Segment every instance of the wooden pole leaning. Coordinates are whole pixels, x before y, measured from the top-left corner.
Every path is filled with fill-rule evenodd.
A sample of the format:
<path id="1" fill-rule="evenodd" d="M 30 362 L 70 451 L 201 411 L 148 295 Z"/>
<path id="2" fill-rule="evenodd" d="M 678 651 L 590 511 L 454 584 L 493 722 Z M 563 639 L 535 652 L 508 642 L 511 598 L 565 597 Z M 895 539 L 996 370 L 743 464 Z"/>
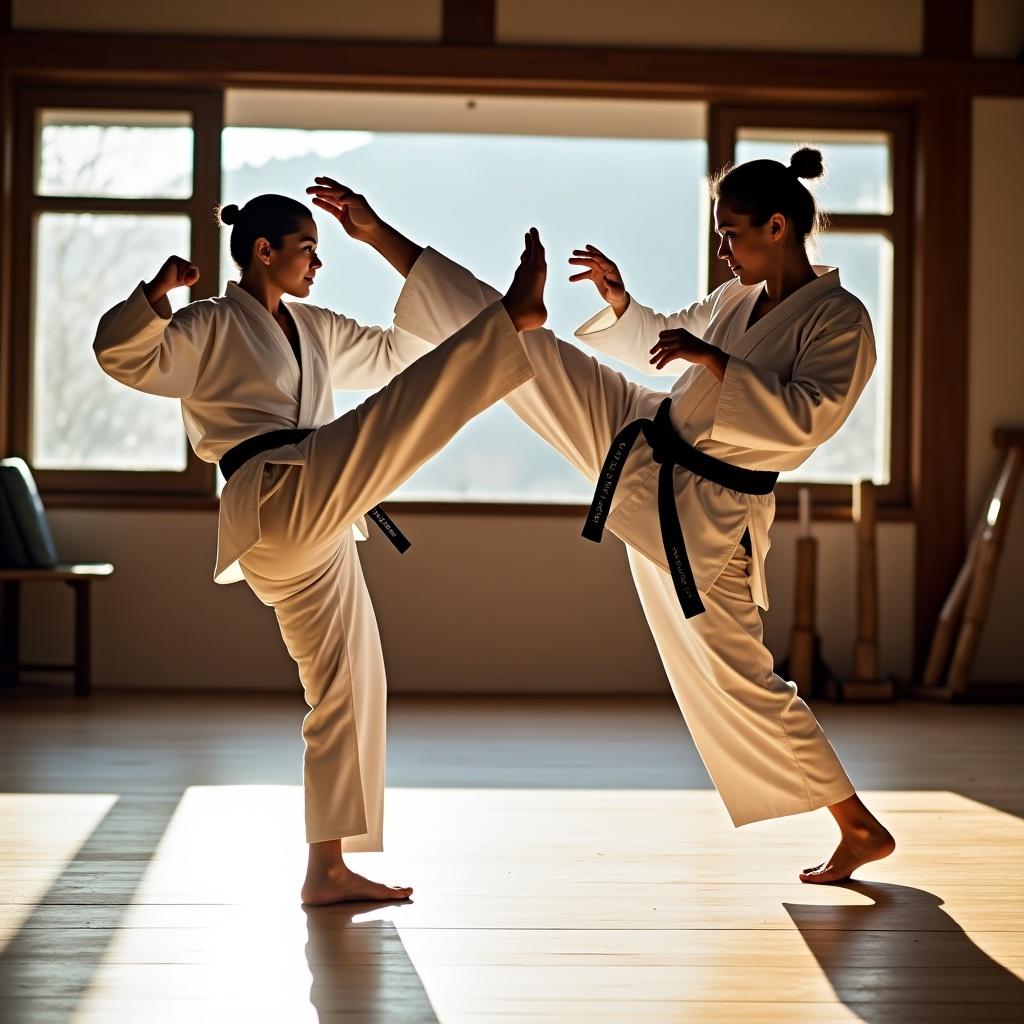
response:
<path id="1" fill-rule="evenodd" d="M 853 678 L 848 680 L 834 680 L 827 687 L 828 696 L 837 700 L 893 700 L 896 694 L 894 680 L 880 678 L 878 640 L 879 628 L 877 556 L 877 505 L 875 485 L 869 480 L 861 480 L 854 487 L 853 519 L 856 526 L 857 600 L 857 633 L 853 655 Z"/>
<path id="2" fill-rule="evenodd" d="M 1004 454 L 992 489 L 985 502 L 963 566 L 940 612 L 922 683 L 911 690 L 914 696 L 938 700 L 991 696 L 996 697 L 1020 696 L 1009 692 L 1006 686 L 984 686 L 970 681 L 970 674 L 990 604 L 997 571 L 1024 463 L 1024 431 L 997 429 L 993 436 L 994 443 Z"/>

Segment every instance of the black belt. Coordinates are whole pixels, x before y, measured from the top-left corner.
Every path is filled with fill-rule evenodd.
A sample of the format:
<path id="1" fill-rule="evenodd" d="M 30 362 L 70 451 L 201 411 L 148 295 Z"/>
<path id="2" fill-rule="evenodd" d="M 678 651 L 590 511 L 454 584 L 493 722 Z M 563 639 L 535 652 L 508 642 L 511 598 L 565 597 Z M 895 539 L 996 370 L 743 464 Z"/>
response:
<path id="1" fill-rule="evenodd" d="M 255 455 L 284 445 L 297 444 L 314 431 L 309 428 L 301 429 L 281 429 L 254 436 L 239 443 L 223 455 L 218 462 L 226 482 L 241 466 Z M 367 513 L 401 554 L 407 551 L 412 544 L 394 523 L 379 507 L 375 506 Z"/>
<path id="2" fill-rule="evenodd" d="M 771 471 L 757 471 L 735 466 L 701 452 L 681 438 L 670 421 L 671 399 L 664 399 L 653 419 L 638 419 L 626 425 L 613 440 L 603 465 L 582 535 L 589 540 L 600 542 L 615 490 L 626 458 L 642 432 L 651 448 L 654 461 L 659 464 L 658 497 L 659 518 L 664 549 L 676 592 L 685 617 L 690 618 L 705 611 L 691 571 L 675 500 L 672 469 L 678 465 L 696 475 L 738 492 L 756 495 L 771 494 L 779 474 Z"/>

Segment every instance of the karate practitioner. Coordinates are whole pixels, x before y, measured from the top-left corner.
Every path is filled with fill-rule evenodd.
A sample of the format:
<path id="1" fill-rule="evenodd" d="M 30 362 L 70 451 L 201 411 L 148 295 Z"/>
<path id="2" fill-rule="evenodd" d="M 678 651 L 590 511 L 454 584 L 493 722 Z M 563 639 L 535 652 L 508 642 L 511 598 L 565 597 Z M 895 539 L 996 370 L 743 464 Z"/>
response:
<path id="1" fill-rule="evenodd" d="M 310 710 L 303 721 L 305 813 L 309 860 L 301 897 L 306 904 L 406 898 L 412 889 L 377 884 L 349 870 L 341 849 L 381 850 L 385 755 L 385 676 L 378 632 L 352 532 L 368 511 L 401 551 L 408 542 L 376 506 L 478 413 L 533 376 L 517 332 L 543 324 L 544 251 L 535 245 L 525 252 L 508 293 L 437 349 L 400 328 L 364 327 L 330 310 L 281 299 L 308 296 L 319 268 L 317 228 L 306 205 L 269 194 L 221 210 L 221 222 L 232 225 L 231 253 L 242 274 L 221 297 L 196 301 L 172 314 L 166 294 L 175 287 L 195 285 L 200 271 L 186 259 L 171 255 L 153 278 L 102 317 L 93 349 L 108 375 L 143 392 L 179 398 L 190 443 L 202 460 L 219 463 L 227 479 L 220 503 L 215 579 L 222 584 L 245 578 L 260 600 L 274 609 L 286 647 L 295 661 Z M 388 231 L 365 232 L 369 218 L 341 217 L 347 234 L 370 242 L 408 278 L 397 307 L 425 285 L 403 238 L 399 247 Z M 334 418 L 332 388 L 383 388 L 353 411 Z M 416 308 L 431 306 L 431 296 L 417 296 Z"/>
<path id="2" fill-rule="evenodd" d="M 821 153 L 804 149 L 794 154 L 789 167 L 768 159 L 747 163 L 713 179 L 719 253 L 735 277 L 689 308 L 664 317 L 631 298 L 615 265 L 593 246 L 576 251 L 570 263 L 583 267 L 570 280 L 591 280 L 608 305 L 576 332 L 583 341 L 638 368 L 675 373 L 674 360 L 687 363 L 669 393 L 641 387 L 544 329 L 523 335 L 536 377 L 504 399 L 522 419 L 598 486 L 583 535 L 599 541 L 605 524 L 626 543 L 634 582 L 672 687 L 695 743 L 735 825 L 828 807 L 840 827 L 840 843 L 831 858 L 799 874 L 806 883 L 845 880 L 859 865 L 891 854 L 894 839 L 858 798 L 838 758 L 794 684 L 777 675 L 763 639 L 759 608 L 768 608 L 764 568 L 774 510 L 773 486 L 779 471 L 797 468 L 844 423 L 876 363 L 872 330 L 865 307 L 841 286 L 836 269 L 810 266 L 804 244 L 818 221 L 814 199 L 798 179 L 822 174 Z M 431 249 L 415 262 L 432 302 L 403 304 L 395 323 L 428 341 L 439 342 L 495 298 L 495 291 Z M 307 190 L 340 216 L 370 216 L 364 200 L 330 179 L 320 178 Z M 374 231 L 394 231 L 378 221 Z M 408 242 L 410 261 L 419 250 Z"/>

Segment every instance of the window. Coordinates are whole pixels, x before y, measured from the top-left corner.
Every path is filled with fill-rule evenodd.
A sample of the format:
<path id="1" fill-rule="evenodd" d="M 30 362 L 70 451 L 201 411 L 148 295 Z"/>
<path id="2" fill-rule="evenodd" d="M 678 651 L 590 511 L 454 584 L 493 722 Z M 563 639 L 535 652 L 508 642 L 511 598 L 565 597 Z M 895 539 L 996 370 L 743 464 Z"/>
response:
<path id="1" fill-rule="evenodd" d="M 188 447 L 178 402 L 128 390 L 102 374 L 90 346 L 101 313 L 128 295 L 139 280 L 150 277 L 170 252 L 201 258 L 202 248 L 216 252 L 210 212 L 216 198 L 209 189 L 210 175 L 198 158 L 210 156 L 198 142 L 216 120 L 218 105 L 205 95 L 148 96 L 141 106 L 127 93 L 25 93 L 19 110 L 20 164 L 16 170 L 26 202 L 20 210 L 20 237 L 28 240 L 19 268 L 32 287 L 17 290 L 16 324 L 29 343 L 14 364 L 16 412 L 12 432 L 15 449 L 27 455 L 45 491 L 144 491 L 210 494 L 213 470 L 196 460 Z M 211 272 L 192 297 L 217 291 L 216 273 Z M 185 292 L 170 296 L 175 308 L 191 300 Z"/>
<path id="2" fill-rule="evenodd" d="M 580 100 L 443 97 L 292 96 L 285 107 L 275 94 L 230 92 L 222 147 L 224 201 L 241 203 L 262 191 L 301 196 L 316 174 L 329 174 L 364 193 L 381 215 L 422 244 L 431 244 L 500 289 L 508 283 L 521 251 L 523 233 L 532 223 L 539 227 L 547 249 L 549 326 L 565 339 L 603 304 L 591 283 L 568 283 L 570 250 L 591 241 L 617 261 L 630 290 L 644 303 L 667 309 L 681 307 L 706 291 L 702 241 L 706 230 L 706 147 L 701 104 Z M 434 500 L 588 503 L 593 486 L 500 403 L 476 418 L 396 493 L 399 498 Z M 309 301 L 328 306 L 365 323 L 390 323 L 402 280 L 373 251 L 349 239 L 333 219 L 316 211 L 324 266 Z M 368 392 L 336 392 L 337 411 L 353 408 Z M 634 379 L 667 390 L 673 378 L 642 376 L 623 366 L 615 366 Z M 304 123 L 342 124 L 347 127 L 313 130 L 288 127 L 297 114 Z M 223 239 L 224 277 L 236 277 Z"/>
<path id="3" fill-rule="evenodd" d="M 908 218 L 910 209 L 907 160 L 907 126 L 901 117 L 879 112 L 859 112 L 718 108 L 712 114 L 713 163 L 742 162 L 766 157 L 786 163 L 795 148 L 806 145 L 822 150 L 826 171 L 824 178 L 806 183 L 827 218 L 827 228 L 811 244 L 811 261 L 839 267 L 842 284 L 864 302 L 873 323 L 878 361 L 870 382 L 844 426 L 796 471 L 781 475 L 780 497 L 784 502 L 792 493 L 792 484 L 814 484 L 818 500 L 848 502 L 849 484 L 867 478 L 881 486 L 882 503 L 903 504 L 907 499 L 909 358 Z"/>

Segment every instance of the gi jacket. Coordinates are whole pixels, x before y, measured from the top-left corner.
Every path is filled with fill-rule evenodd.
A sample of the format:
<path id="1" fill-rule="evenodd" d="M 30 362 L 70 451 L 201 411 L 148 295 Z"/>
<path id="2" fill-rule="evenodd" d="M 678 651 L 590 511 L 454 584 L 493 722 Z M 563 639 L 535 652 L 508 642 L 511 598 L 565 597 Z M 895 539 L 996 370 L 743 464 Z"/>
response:
<path id="1" fill-rule="evenodd" d="M 271 314 L 240 286 L 231 281 L 222 296 L 193 302 L 167 319 L 155 314 L 140 284 L 127 299 L 103 314 L 93 346 L 102 369 L 114 379 L 143 392 L 179 399 L 188 438 L 199 459 L 216 463 L 230 448 L 252 436 L 278 429 L 315 428 L 335 418 L 332 389 L 378 389 L 432 347 L 400 328 L 366 327 L 327 309 L 296 302 L 285 303 L 298 331 L 302 373 L 286 336 Z M 238 561 L 261 538 L 259 512 L 265 463 L 304 465 L 304 446 L 302 442 L 266 451 L 250 459 L 227 481 L 220 499 L 217 554 L 214 576 L 217 583 L 233 583 L 243 579 Z M 414 266 L 398 301 L 420 287 L 420 274 Z"/>
<path id="2" fill-rule="evenodd" d="M 715 458 L 749 469 L 781 471 L 796 469 L 843 424 L 869 380 L 876 358 L 871 322 L 863 304 L 841 286 L 837 269 L 815 266 L 818 279 L 802 287 L 746 329 L 762 285 L 744 286 L 735 278 L 685 310 L 662 316 L 632 299 L 621 319 L 608 306 L 580 327 L 575 335 L 590 346 L 650 374 L 650 351 L 662 330 L 682 328 L 731 355 L 722 381 L 702 365 L 671 363 L 672 368 L 686 365 L 671 390 L 673 424 L 686 441 Z M 775 497 L 741 494 L 677 468 L 674 474 L 676 502 L 695 581 L 701 593 L 707 593 L 735 551 L 746 528 L 750 531 L 752 554 L 750 578 L 753 601 L 768 608 L 765 568 Z M 497 294 L 466 270 L 429 248 L 419 260 L 422 287 L 416 293 L 433 297 L 429 308 L 414 301 L 404 304 L 395 322 L 433 342 L 456 330 Z M 647 446 L 640 441 L 626 461 L 607 524 L 611 532 L 667 570 L 657 511 L 657 467 Z M 638 415 L 652 417 L 665 395 L 639 387 Z M 516 411 L 530 422 L 532 386 L 529 382 L 513 393 Z"/>

